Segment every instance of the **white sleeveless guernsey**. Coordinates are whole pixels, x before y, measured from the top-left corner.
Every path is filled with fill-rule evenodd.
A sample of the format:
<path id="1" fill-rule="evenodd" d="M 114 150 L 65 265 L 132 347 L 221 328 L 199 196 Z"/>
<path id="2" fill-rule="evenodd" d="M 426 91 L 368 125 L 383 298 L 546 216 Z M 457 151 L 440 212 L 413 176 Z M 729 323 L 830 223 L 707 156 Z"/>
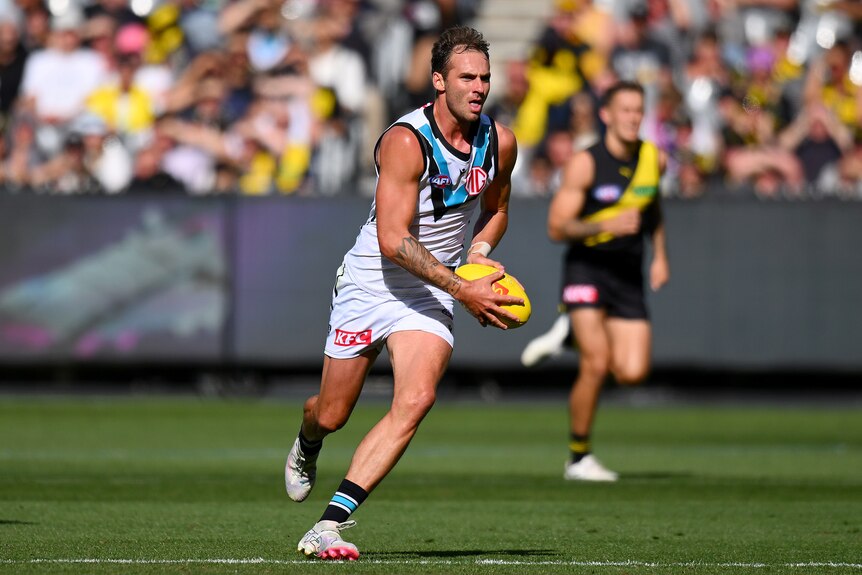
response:
<path id="1" fill-rule="evenodd" d="M 391 126 L 404 126 L 414 132 L 422 147 L 425 168 L 418 183 L 419 194 L 415 215 L 409 229 L 410 233 L 444 265 L 453 269 L 459 265 L 466 235 L 466 228 L 482 194 L 496 176 L 498 164 L 498 142 L 494 120 L 483 114 L 475 124 L 470 153 L 463 153 L 451 146 L 442 136 L 433 117 L 433 105 L 429 104 L 402 117 Z M 369 292 L 398 299 L 441 291 L 425 282 L 381 254 L 377 234 L 376 205 L 373 201 L 369 216 L 361 228 L 355 243 L 344 259 L 345 270 L 354 283 Z M 375 159 L 380 145 L 379 139 L 375 148 Z"/>

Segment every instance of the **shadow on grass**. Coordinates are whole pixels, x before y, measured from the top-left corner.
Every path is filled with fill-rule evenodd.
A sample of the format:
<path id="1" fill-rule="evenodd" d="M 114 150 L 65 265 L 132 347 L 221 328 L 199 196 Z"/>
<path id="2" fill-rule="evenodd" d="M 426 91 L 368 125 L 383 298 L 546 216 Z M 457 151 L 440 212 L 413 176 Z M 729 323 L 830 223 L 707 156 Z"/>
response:
<path id="1" fill-rule="evenodd" d="M 409 557 L 430 558 L 450 558 L 480 556 L 555 556 L 559 555 L 558 550 L 544 549 L 510 549 L 494 550 L 490 549 L 474 550 L 467 549 L 465 550 L 407 551 L 399 552 L 397 551 L 366 553 L 366 556 L 372 556 L 382 558 L 405 558 Z"/>
<path id="2" fill-rule="evenodd" d="M 0 525 L 34 525 L 37 523 L 28 521 L 14 520 L 0 519 Z"/>

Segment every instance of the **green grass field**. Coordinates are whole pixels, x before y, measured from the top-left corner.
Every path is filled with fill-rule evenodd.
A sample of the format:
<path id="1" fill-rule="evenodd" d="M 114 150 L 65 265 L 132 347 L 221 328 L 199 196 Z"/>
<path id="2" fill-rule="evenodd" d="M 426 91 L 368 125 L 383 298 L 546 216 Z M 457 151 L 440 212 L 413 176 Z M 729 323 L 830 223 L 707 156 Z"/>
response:
<path id="1" fill-rule="evenodd" d="M 294 552 L 297 540 L 315 522 L 344 473 L 355 442 L 385 410 L 383 405 L 361 403 L 347 427 L 325 441 L 316 490 L 305 504 L 293 503 L 284 495 L 282 465 L 299 424 L 300 404 L 274 401 L 135 398 L 0 398 L 0 573 L 336 573 L 593 574 L 817 574 L 862 573 L 862 410 L 834 408 L 692 406 L 641 408 L 606 406 L 600 411 L 594 446 L 607 465 L 621 472 L 624 479 L 613 485 L 570 484 L 561 479 L 566 443 L 564 404 L 437 404 L 399 465 L 356 514 L 357 527 L 346 534 L 363 552 L 358 563 L 336 564 L 305 560 Z"/>

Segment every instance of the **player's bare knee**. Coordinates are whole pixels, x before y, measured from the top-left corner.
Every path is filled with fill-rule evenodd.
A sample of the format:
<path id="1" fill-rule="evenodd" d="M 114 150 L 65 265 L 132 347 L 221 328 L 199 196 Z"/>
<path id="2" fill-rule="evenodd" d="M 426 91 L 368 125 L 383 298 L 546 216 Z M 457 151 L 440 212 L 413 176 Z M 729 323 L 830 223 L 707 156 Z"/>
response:
<path id="1" fill-rule="evenodd" d="M 601 353 L 593 353 L 589 354 L 582 354 L 580 365 L 581 375 L 601 381 L 610 373 L 610 359 L 608 355 Z"/>
<path id="2" fill-rule="evenodd" d="M 316 418 L 315 408 L 317 404 L 319 396 L 315 395 L 306 400 L 303 411 L 304 413 L 304 420 L 307 421 L 312 420 Z"/>
<path id="3" fill-rule="evenodd" d="M 329 434 L 339 430 L 347 423 L 351 412 L 349 408 L 338 406 L 331 406 L 330 408 L 318 411 L 316 419 L 317 426 L 322 433 Z"/>
<path id="4" fill-rule="evenodd" d="M 626 366 L 624 367 L 615 367 L 613 370 L 614 379 L 621 385 L 630 386 L 635 386 L 641 384 L 646 378 L 649 370 L 645 367 L 637 366 Z"/>
<path id="5" fill-rule="evenodd" d="M 417 425 L 427 414 L 433 406 L 436 400 L 436 392 L 433 388 L 425 391 L 412 394 L 409 398 L 399 401 L 397 405 L 393 405 L 393 410 L 397 412 L 409 425 Z"/>

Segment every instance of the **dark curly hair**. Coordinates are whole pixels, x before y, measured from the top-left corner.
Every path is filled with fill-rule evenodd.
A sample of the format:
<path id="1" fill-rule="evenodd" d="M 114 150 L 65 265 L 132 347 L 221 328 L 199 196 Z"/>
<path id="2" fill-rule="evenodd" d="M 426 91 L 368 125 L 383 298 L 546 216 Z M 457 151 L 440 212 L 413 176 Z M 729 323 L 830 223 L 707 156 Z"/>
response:
<path id="1" fill-rule="evenodd" d="M 472 50 L 481 52 L 489 59 L 489 44 L 480 32 L 470 27 L 464 26 L 456 26 L 444 30 L 433 46 L 432 50 L 431 67 L 432 73 L 436 72 L 444 75 L 449 67 L 452 53 L 461 53 Z"/>

